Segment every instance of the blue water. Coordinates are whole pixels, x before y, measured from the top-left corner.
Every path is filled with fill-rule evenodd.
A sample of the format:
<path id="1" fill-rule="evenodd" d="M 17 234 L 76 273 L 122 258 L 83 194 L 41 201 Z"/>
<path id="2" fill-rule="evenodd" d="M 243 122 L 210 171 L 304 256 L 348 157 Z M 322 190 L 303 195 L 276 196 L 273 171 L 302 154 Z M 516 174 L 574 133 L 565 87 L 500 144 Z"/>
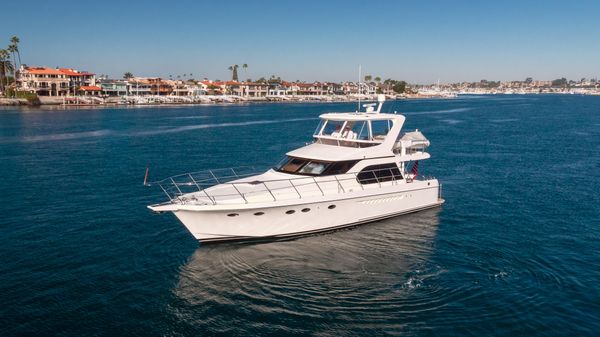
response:
<path id="1" fill-rule="evenodd" d="M 269 335 L 370 336 L 383 334 L 416 336 L 599 336 L 600 328 L 600 97 L 567 96 L 509 96 L 463 97 L 457 99 L 390 102 L 383 110 L 397 110 L 407 116 L 406 128 L 419 128 L 431 141 L 431 159 L 421 163 L 420 172 L 440 178 L 446 203 L 443 207 L 341 231 L 282 242 L 199 246 L 171 214 L 154 215 L 144 206 L 164 199 L 158 190 L 141 186 L 145 169 L 149 165 L 151 179 L 208 168 L 275 163 L 287 151 L 308 142 L 320 112 L 354 110 L 355 104 L 256 104 L 250 105 L 79 109 L 0 109 L 0 336 L 106 336 Z"/>

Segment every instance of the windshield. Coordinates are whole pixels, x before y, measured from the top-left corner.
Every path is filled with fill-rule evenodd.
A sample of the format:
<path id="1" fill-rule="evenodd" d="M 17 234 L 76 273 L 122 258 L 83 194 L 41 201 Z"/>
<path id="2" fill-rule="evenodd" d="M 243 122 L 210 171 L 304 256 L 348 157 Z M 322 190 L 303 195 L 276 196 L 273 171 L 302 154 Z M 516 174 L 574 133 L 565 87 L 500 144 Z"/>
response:
<path id="1" fill-rule="evenodd" d="M 358 161 L 355 160 L 351 161 L 329 162 L 325 161 L 305 159 L 292 157 L 285 157 L 275 168 L 275 170 L 281 172 L 294 174 L 315 176 L 324 175 L 344 174 L 354 166 Z"/>

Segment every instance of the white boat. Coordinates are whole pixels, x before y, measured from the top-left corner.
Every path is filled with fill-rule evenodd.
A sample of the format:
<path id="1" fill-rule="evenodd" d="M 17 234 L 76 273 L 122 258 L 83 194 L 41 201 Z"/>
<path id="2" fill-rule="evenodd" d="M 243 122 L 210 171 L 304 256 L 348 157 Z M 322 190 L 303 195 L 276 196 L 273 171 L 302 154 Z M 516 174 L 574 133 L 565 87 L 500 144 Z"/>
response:
<path id="1" fill-rule="evenodd" d="M 151 184 L 159 185 L 169 198 L 168 202 L 147 206 L 155 212 L 173 212 L 195 238 L 201 242 L 285 238 L 348 227 L 439 206 L 445 201 L 441 197 L 441 186 L 437 179 L 424 177 L 418 173 L 418 162 L 431 157 L 425 150 L 430 144 L 420 131 L 402 132 L 405 116 L 380 113 L 385 96 L 380 95 L 377 110 L 374 104 L 365 104 L 366 112 L 323 114 L 310 144 L 289 152 L 281 163 L 261 174 L 255 174 L 249 167 L 189 173 L 168 178 Z"/>

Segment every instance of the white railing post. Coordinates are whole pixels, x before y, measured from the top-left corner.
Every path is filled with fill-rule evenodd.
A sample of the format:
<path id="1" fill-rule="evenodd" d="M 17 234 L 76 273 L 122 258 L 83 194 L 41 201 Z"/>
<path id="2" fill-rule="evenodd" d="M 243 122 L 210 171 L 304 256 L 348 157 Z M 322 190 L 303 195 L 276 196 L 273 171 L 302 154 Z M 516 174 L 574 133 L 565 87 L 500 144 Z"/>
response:
<path id="1" fill-rule="evenodd" d="M 271 195 L 273 199 L 273 201 L 276 201 L 276 198 L 269 188 L 267 186 L 265 182 L 263 182 L 263 184 L 267 190 Z"/>
<path id="2" fill-rule="evenodd" d="M 324 196 L 324 192 L 323 191 L 317 182 L 314 176 L 313 179 L 313 180 L 316 185 L 321 192 L 322 194 L 322 196 Z"/>
<path id="3" fill-rule="evenodd" d="M 300 193 L 296 187 L 293 183 L 294 182 L 290 179 L 287 181 L 289 181 L 291 185 L 297 193 L 299 197 L 300 200 L 302 198 Z"/>
<path id="4" fill-rule="evenodd" d="M 234 183 L 231 183 L 232 186 L 236 191 L 242 198 L 247 205 L 248 202 L 244 195 L 239 190 L 235 185 Z"/>
<path id="5" fill-rule="evenodd" d="M 334 177 L 338 184 L 338 194 L 339 192 L 340 187 L 342 191 L 344 194 L 345 192 L 345 190 L 338 179 L 337 176 L 334 175 Z"/>

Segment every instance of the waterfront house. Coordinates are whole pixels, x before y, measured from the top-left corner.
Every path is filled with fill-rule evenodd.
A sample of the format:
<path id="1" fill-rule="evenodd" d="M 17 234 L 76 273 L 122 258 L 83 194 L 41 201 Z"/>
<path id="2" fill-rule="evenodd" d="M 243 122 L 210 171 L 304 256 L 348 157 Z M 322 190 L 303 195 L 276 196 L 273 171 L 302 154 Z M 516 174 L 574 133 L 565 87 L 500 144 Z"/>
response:
<path id="1" fill-rule="evenodd" d="M 83 96 L 100 96 L 102 91 L 102 88 L 98 86 L 79 86 L 77 90 L 77 94 Z"/>
<path id="2" fill-rule="evenodd" d="M 244 97 L 266 97 L 268 93 L 269 83 L 241 82 L 233 81 L 225 82 L 225 89 L 227 93 L 235 96 Z"/>
<path id="3" fill-rule="evenodd" d="M 107 96 L 113 97 L 120 96 L 124 96 L 128 94 L 128 85 L 126 81 L 120 80 L 100 80 L 99 83 L 101 90 L 102 95 Z"/>
<path id="4" fill-rule="evenodd" d="M 173 81 L 164 80 L 164 79 L 158 77 L 156 78 L 136 78 L 136 80 L 142 83 L 148 84 L 150 87 L 150 91 L 151 95 L 157 95 L 164 96 L 169 95 L 174 91 L 173 85 Z"/>
<path id="5" fill-rule="evenodd" d="M 89 87 L 96 86 L 95 74 L 84 71 L 79 71 L 69 68 L 30 67 L 22 64 L 17 73 L 17 89 L 32 92 L 42 96 L 57 96 L 74 95 L 78 93 L 78 88 L 84 86 Z"/>
<path id="6" fill-rule="evenodd" d="M 129 95 L 136 96 L 144 96 L 151 95 L 152 91 L 151 92 L 152 86 L 146 81 L 142 81 L 136 78 L 127 81 L 127 91 Z"/>
<path id="7" fill-rule="evenodd" d="M 273 83 L 269 85 L 267 96 L 270 97 L 275 97 L 286 96 L 288 93 L 287 87 L 285 86 L 281 83 Z"/>

